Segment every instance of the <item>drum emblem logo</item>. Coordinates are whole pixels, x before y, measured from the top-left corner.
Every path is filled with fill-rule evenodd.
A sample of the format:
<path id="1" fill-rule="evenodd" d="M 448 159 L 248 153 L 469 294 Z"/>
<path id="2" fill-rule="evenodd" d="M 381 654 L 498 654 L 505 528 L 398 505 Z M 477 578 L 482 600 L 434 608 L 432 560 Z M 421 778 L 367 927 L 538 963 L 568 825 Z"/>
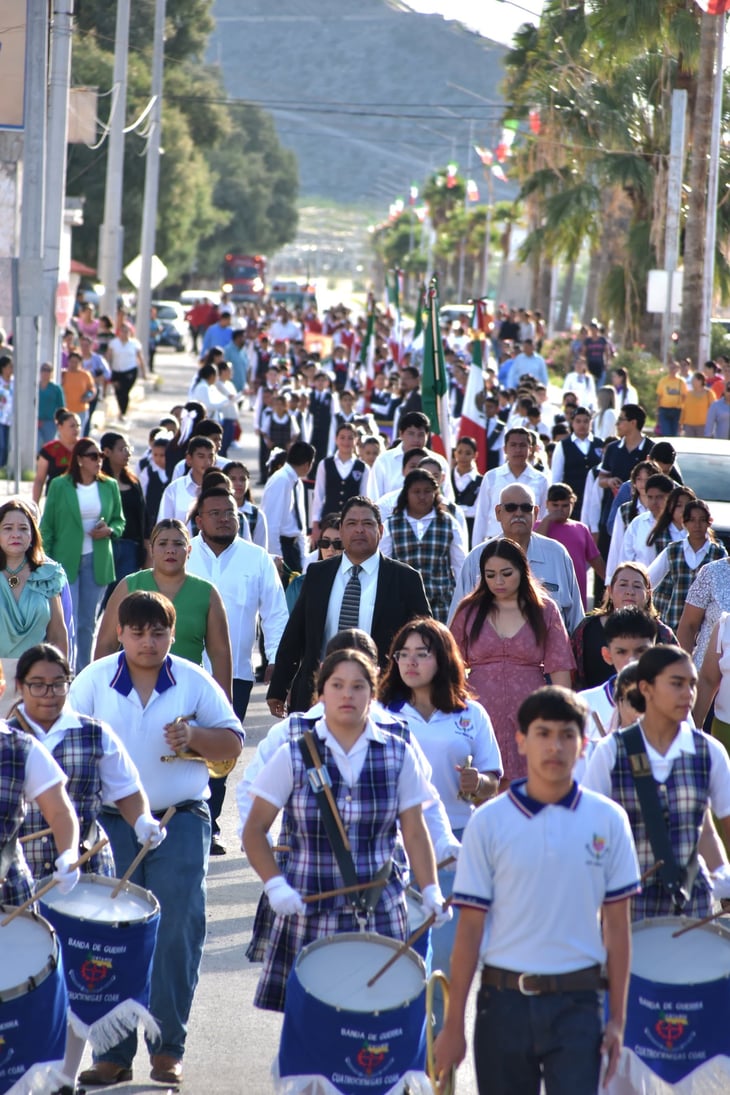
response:
<path id="1" fill-rule="evenodd" d="M 388 1043 L 376 1045 L 371 1043 L 365 1042 L 356 1056 L 356 1062 L 365 1075 L 370 1076 L 381 1069 L 389 1052 L 389 1047 Z"/>
<path id="2" fill-rule="evenodd" d="M 90 991 L 97 991 L 102 984 L 107 980 L 112 969 L 112 964 L 111 960 L 98 957 L 89 954 L 81 965 L 79 972 L 82 980 L 86 989 Z"/>
<path id="3" fill-rule="evenodd" d="M 666 1049 L 670 1050 L 674 1049 L 677 1043 L 684 1037 L 688 1023 L 688 1017 L 685 1015 L 673 1015 L 665 1014 L 660 1017 L 655 1024 L 654 1028 L 658 1036 L 664 1045 Z"/>

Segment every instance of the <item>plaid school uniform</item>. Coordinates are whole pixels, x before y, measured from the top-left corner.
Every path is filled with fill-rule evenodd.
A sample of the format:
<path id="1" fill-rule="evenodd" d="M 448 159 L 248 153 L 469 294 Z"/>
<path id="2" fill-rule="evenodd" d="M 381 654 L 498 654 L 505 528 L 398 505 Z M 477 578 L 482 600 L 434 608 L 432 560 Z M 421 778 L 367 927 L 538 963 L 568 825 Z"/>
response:
<path id="1" fill-rule="evenodd" d="M 672 630 L 676 631 L 691 586 L 700 571 L 706 564 L 725 558 L 727 554 L 723 545 L 710 541 L 707 552 L 696 568 L 691 568 L 685 558 L 683 547 L 684 541 L 674 541 L 667 546 L 668 572 L 657 585 L 652 595 L 653 602 L 662 619 Z"/>
<path id="2" fill-rule="evenodd" d="M 344 782 L 328 747 L 322 746 L 323 763 L 332 779 L 332 792 L 349 837 L 356 874 L 362 881 L 370 881 L 394 852 L 397 832 L 397 787 L 405 753 L 405 742 L 391 734 L 368 743 L 367 756 L 358 782 L 351 787 Z M 316 894 L 341 887 L 343 883 L 307 773 L 298 742 L 290 742 L 294 779 L 293 791 L 288 803 L 290 855 L 284 873 L 288 883 L 302 894 Z M 297 956 L 306 945 L 323 936 L 357 930 L 358 924 L 347 896 L 343 895 L 309 905 L 305 915 L 275 917 L 270 943 L 254 999 L 255 1007 L 283 1011 L 286 983 Z M 401 874 L 396 865 L 368 921 L 369 929 L 403 942 L 407 934 L 407 913 Z"/>
<path id="3" fill-rule="evenodd" d="M 19 835 L 26 809 L 25 786 L 27 760 L 31 749 L 31 739 L 25 734 L 14 729 L 0 728 L 0 851 Z M 19 905 L 28 899 L 32 892 L 32 878 L 24 858 L 21 844 L 17 844 L 14 856 L 7 870 L 4 881 L 0 881 L 0 902 L 9 905 Z"/>
<path id="4" fill-rule="evenodd" d="M 450 548 L 454 538 L 454 519 L 450 514 L 437 511 L 420 541 L 413 531 L 404 513 L 396 512 L 388 519 L 393 547 L 392 557 L 397 560 L 406 563 L 421 573 L 426 593 L 434 617 L 442 623 L 447 622 L 449 608 L 455 587 L 455 581 L 451 567 Z"/>
<path id="5" fill-rule="evenodd" d="M 657 787 L 663 814 L 668 818 L 671 844 L 677 864 L 683 868 L 689 863 L 702 829 L 706 807 L 710 797 L 709 785 L 711 764 L 709 749 L 701 732 L 693 730 L 695 754 L 682 753 L 673 763 L 669 778 Z M 626 809 L 634 836 L 641 873 L 654 864 L 654 855 L 647 834 L 624 740 L 624 732 L 618 730 L 615 734 L 617 755 L 612 774 L 612 798 Z M 632 919 L 637 920 L 653 917 L 674 915 L 676 911 L 671 897 L 656 874 L 642 883 L 642 892 L 634 897 L 632 903 Z M 711 887 L 706 870 L 701 862 L 684 914 L 691 917 L 703 917 L 711 911 Z"/>
<path id="6" fill-rule="evenodd" d="M 246 949 L 246 956 L 250 962 L 263 962 L 275 917 L 266 893 L 262 891 L 256 909 L 251 939 Z M 296 742 L 306 730 L 313 731 L 319 717 L 308 718 L 302 715 L 295 715 L 290 717 L 288 730 L 290 742 Z M 401 720 L 390 720 L 386 723 L 378 722 L 377 718 L 372 719 L 377 727 L 409 742 L 410 738 L 410 730 L 407 723 Z M 278 841 L 280 846 L 288 848 L 290 823 L 288 810 L 284 808 L 281 815 L 281 823 Z M 407 859 L 399 832 L 392 859 L 404 869 L 407 869 Z M 286 873 L 286 867 L 289 856 L 289 852 L 274 852 L 275 858 L 282 873 Z"/>
<path id="7" fill-rule="evenodd" d="M 96 720 L 79 715 L 79 725 L 69 729 L 51 751 L 53 756 L 68 778 L 66 789 L 76 811 L 79 820 L 81 840 L 84 840 L 93 822 L 97 822 L 98 834 L 93 843 L 106 835 L 97 820 L 102 808 L 102 791 L 98 766 L 103 754 L 101 724 Z M 34 878 L 39 879 L 52 873 L 58 852 L 53 837 L 49 835 L 29 842 L 24 846 L 25 856 Z M 83 872 L 113 877 L 115 868 L 111 847 L 108 843 L 100 852 L 95 854 L 82 868 Z M 36 803 L 30 803 L 22 829 L 23 837 L 47 827 L 42 814 Z M 9 725 L 20 727 L 12 718 Z"/>

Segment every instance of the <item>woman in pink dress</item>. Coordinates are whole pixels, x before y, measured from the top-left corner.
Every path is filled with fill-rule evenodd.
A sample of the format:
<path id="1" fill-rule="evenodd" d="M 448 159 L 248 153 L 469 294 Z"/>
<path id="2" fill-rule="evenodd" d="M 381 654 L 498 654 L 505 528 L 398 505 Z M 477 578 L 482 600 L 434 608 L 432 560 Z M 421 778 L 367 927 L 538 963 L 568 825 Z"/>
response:
<path id="1" fill-rule="evenodd" d="M 526 775 L 525 761 L 517 752 L 515 734 L 518 728 L 516 714 L 521 702 L 532 692 L 544 684 L 548 673 L 553 684 L 571 687 L 571 673 L 575 665 L 568 635 L 558 607 L 542 591 L 533 577 L 523 550 L 510 539 L 498 538 L 487 543 L 480 558 L 481 579 L 475 590 L 461 601 L 450 627 L 466 664 L 470 668 L 469 685 L 490 715 L 502 755 L 506 782 Z"/>

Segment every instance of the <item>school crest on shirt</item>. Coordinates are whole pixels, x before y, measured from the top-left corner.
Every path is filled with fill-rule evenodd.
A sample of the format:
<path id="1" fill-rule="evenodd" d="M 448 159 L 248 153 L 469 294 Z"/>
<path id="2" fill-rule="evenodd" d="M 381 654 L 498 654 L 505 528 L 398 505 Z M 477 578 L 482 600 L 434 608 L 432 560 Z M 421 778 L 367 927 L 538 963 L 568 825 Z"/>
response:
<path id="1" fill-rule="evenodd" d="M 586 849 L 589 854 L 588 865 L 596 865 L 600 864 L 607 849 L 607 842 L 605 837 L 594 833 L 592 837 L 591 843 L 586 845 Z"/>
<path id="2" fill-rule="evenodd" d="M 457 735 L 466 737 L 471 739 L 473 735 L 473 722 L 470 716 L 467 713 L 460 715 L 456 721 L 455 728 Z"/>
<path id="3" fill-rule="evenodd" d="M 359 482 L 362 478 L 363 472 L 357 469 L 353 469 L 351 472 L 352 477 L 355 482 Z"/>

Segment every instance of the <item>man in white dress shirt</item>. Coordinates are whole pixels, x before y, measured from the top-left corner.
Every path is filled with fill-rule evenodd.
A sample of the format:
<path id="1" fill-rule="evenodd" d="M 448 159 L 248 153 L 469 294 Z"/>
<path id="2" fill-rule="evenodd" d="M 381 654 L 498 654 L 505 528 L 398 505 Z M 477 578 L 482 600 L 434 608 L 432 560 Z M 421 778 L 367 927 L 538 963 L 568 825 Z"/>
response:
<path id="1" fill-rule="evenodd" d="M 399 444 L 381 454 L 376 460 L 372 468 L 370 486 L 370 497 L 378 498 L 403 485 L 403 455 L 413 448 L 425 448 L 430 426 L 429 418 L 422 411 L 413 411 L 402 415 L 399 425 Z M 447 474 L 443 496 L 453 500 L 453 489 L 450 484 L 449 465 L 440 454 L 433 453 Z"/>
<path id="2" fill-rule="evenodd" d="M 309 475 L 315 459 L 315 448 L 306 442 L 296 441 L 288 450 L 286 462 L 267 482 L 261 500 L 261 508 L 266 516 L 269 532 L 269 545 L 272 552 L 281 555 L 289 574 L 302 572 L 306 548 L 305 543 L 306 520 L 302 480 Z"/>
<path id="3" fill-rule="evenodd" d="M 528 464 L 530 445 L 530 432 L 522 426 L 508 429 L 504 436 L 505 463 L 487 472 L 483 478 L 478 497 L 471 542 L 477 543 L 500 534 L 500 526 L 495 510 L 503 487 L 516 483 L 533 490 L 540 517 L 546 514 L 547 491 L 550 484 L 550 477 Z"/>
<path id="4" fill-rule="evenodd" d="M 232 704 L 237 717 L 244 722 L 254 678 L 252 654 L 256 639 L 257 615 L 262 619 L 265 651 L 268 662 L 264 680 L 270 680 L 276 653 L 288 616 L 283 588 L 271 556 L 260 547 L 242 540 L 238 535 L 238 514 L 234 496 L 220 486 L 201 494 L 196 521 L 200 533 L 193 541 L 187 567 L 188 573 L 211 582 L 221 596 L 227 613 L 233 659 Z M 227 776 L 209 780 L 211 797 L 209 802 L 213 832 L 211 847 L 214 854 L 224 854 L 225 847 L 218 838 L 218 822 L 224 799 Z M 211 669 L 206 655 L 203 660 L 206 668 Z"/>
<path id="5" fill-rule="evenodd" d="M 505 536 L 519 544 L 525 552 L 533 574 L 561 610 L 568 632 L 572 633 L 583 617 L 582 601 L 573 563 L 567 550 L 555 540 L 538 534 L 533 531 L 538 511 L 533 493 L 529 488 L 514 484 L 503 489 L 496 509 L 500 536 Z M 461 599 L 474 589 L 480 578 L 479 562 L 484 546 L 484 542 L 476 545 L 466 557 L 458 578 L 449 613 L 451 621 Z"/>
<path id="6" fill-rule="evenodd" d="M 215 444 L 209 437 L 193 436 L 188 443 L 185 459 L 188 470 L 187 474 L 171 481 L 163 492 L 157 517 L 158 521 L 165 519 L 178 519 L 189 527 L 188 514 L 196 501 L 201 489 L 204 474 L 207 469 L 215 465 Z"/>

